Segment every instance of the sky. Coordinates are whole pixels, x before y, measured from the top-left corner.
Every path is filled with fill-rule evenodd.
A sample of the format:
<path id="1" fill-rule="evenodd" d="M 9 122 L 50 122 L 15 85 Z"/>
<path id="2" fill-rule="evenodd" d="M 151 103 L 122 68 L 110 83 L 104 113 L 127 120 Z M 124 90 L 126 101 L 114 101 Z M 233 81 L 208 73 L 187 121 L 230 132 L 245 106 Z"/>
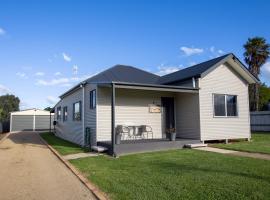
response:
<path id="1" fill-rule="evenodd" d="M 21 100 L 20 109 L 33 108 L 43 108 L 54 105 L 58 100 L 59 96 L 77 83 L 102 71 L 117 64 L 131 65 L 160 75 L 166 74 L 227 53 L 233 53 L 243 62 L 243 45 L 249 37 L 259 36 L 264 37 L 270 44 L 270 1 L 251 0 L 239 1 L 190 0 L 186 1 L 175 0 L 88 0 L 78 0 L 74 1 L 62 0 L 31 1 L 27 0 L 1 0 L 0 13 L 0 95 L 8 93 L 18 96 Z M 261 81 L 270 85 L 270 59 L 262 68 Z"/>

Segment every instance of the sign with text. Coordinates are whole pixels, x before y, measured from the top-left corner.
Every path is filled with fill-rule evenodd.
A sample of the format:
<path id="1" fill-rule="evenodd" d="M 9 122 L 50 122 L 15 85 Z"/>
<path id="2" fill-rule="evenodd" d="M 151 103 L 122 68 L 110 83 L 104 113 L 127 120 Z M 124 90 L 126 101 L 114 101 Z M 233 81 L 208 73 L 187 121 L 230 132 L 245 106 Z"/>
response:
<path id="1" fill-rule="evenodd" d="M 153 104 L 149 104 L 149 112 L 152 113 L 161 113 L 161 109 L 160 105 Z"/>

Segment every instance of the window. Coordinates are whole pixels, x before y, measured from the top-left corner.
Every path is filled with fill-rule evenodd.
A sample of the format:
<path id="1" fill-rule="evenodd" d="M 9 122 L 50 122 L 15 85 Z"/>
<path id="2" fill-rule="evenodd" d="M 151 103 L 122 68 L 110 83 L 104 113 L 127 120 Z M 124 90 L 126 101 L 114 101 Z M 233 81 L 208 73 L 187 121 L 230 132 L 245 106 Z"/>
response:
<path id="1" fill-rule="evenodd" d="M 73 104 L 73 120 L 76 121 L 81 121 L 81 102 L 80 101 Z"/>
<path id="2" fill-rule="evenodd" d="M 237 116 L 237 96 L 233 95 L 228 95 L 226 96 L 227 104 L 227 116 Z"/>
<path id="3" fill-rule="evenodd" d="M 63 109 L 63 121 L 67 121 L 67 117 L 68 115 L 67 111 L 67 107 L 66 105 Z"/>
<path id="4" fill-rule="evenodd" d="M 96 108 L 96 90 L 92 90 L 91 92 L 90 90 L 90 109 L 92 109 Z"/>
<path id="5" fill-rule="evenodd" d="M 61 120 L 61 107 L 57 107 L 57 120 Z"/>
<path id="6" fill-rule="evenodd" d="M 237 97 L 238 96 L 234 95 L 215 94 L 214 95 L 214 116 L 220 117 L 218 116 L 227 117 L 236 116 L 238 115 L 237 110 Z"/>

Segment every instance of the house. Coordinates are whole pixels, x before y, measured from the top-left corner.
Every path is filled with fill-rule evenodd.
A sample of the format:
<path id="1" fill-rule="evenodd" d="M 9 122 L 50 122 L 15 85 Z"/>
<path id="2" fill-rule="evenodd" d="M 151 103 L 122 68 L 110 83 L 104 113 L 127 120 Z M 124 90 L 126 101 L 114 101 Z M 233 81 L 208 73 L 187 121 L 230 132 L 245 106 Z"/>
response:
<path id="1" fill-rule="evenodd" d="M 102 72 L 80 83 L 60 96 L 60 102 L 55 105 L 56 135 L 65 139 L 81 145 L 87 145 L 86 128 L 89 127 L 91 131 L 91 145 L 109 146 L 112 154 L 117 154 L 165 149 L 182 147 L 186 143 L 195 143 L 199 141 L 203 142 L 213 140 L 224 140 L 240 138 L 251 139 L 250 130 L 248 84 L 259 82 L 233 54 L 228 54 L 223 56 L 189 67 L 164 76 L 160 76 L 129 66 L 117 65 Z M 152 135 L 143 138 L 129 137 L 116 144 L 116 135 L 118 126 L 131 127 L 134 134 L 141 125 L 151 126 Z M 168 141 L 168 129 L 176 133 L 176 141 Z"/>
<path id="2" fill-rule="evenodd" d="M 49 111 L 42 110 L 34 108 L 30 109 L 12 112 L 10 114 L 10 130 L 11 132 L 18 131 L 39 131 L 48 130 L 52 128 L 53 116 L 51 116 Z"/>

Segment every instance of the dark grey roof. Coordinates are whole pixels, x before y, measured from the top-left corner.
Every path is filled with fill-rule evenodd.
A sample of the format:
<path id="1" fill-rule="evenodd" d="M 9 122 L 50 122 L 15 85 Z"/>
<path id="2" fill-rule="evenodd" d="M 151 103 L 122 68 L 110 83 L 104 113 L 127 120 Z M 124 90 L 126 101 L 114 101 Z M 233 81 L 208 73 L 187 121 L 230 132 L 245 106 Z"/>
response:
<path id="1" fill-rule="evenodd" d="M 81 84 L 92 83 L 123 83 L 128 84 L 126 83 L 140 84 L 160 86 L 165 85 L 171 84 L 175 82 L 187 79 L 194 77 L 200 77 L 202 73 L 206 72 L 209 69 L 216 66 L 222 62 L 226 62 L 229 58 L 237 59 L 243 69 L 257 80 L 259 80 L 251 74 L 240 60 L 231 53 L 207 61 L 178 71 L 161 77 L 152 73 L 130 66 L 122 65 L 116 65 L 80 83 L 69 90 L 60 96 L 61 98 L 66 95 L 72 92 L 76 89 L 80 87 Z"/>
<path id="2" fill-rule="evenodd" d="M 199 64 L 194 65 L 190 67 L 180 70 L 170 74 L 165 75 L 160 78 L 158 82 L 160 84 L 167 84 L 172 83 L 178 81 L 184 80 L 193 77 L 198 77 L 204 72 L 213 66 L 232 54 L 228 54 L 221 56 L 214 59 L 203 62 Z"/>
<path id="3" fill-rule="evenodd" d="M 157 83 L 157 82 L 160 77 L 156 75 L 140 69 L 130 66 L 120 65 L 116 65 L 112 67 L 86 80 L 87 83 L 89 83 L 116 82 L 126 82 L 135 83 L 148 84 L 152 84 Z"/>

